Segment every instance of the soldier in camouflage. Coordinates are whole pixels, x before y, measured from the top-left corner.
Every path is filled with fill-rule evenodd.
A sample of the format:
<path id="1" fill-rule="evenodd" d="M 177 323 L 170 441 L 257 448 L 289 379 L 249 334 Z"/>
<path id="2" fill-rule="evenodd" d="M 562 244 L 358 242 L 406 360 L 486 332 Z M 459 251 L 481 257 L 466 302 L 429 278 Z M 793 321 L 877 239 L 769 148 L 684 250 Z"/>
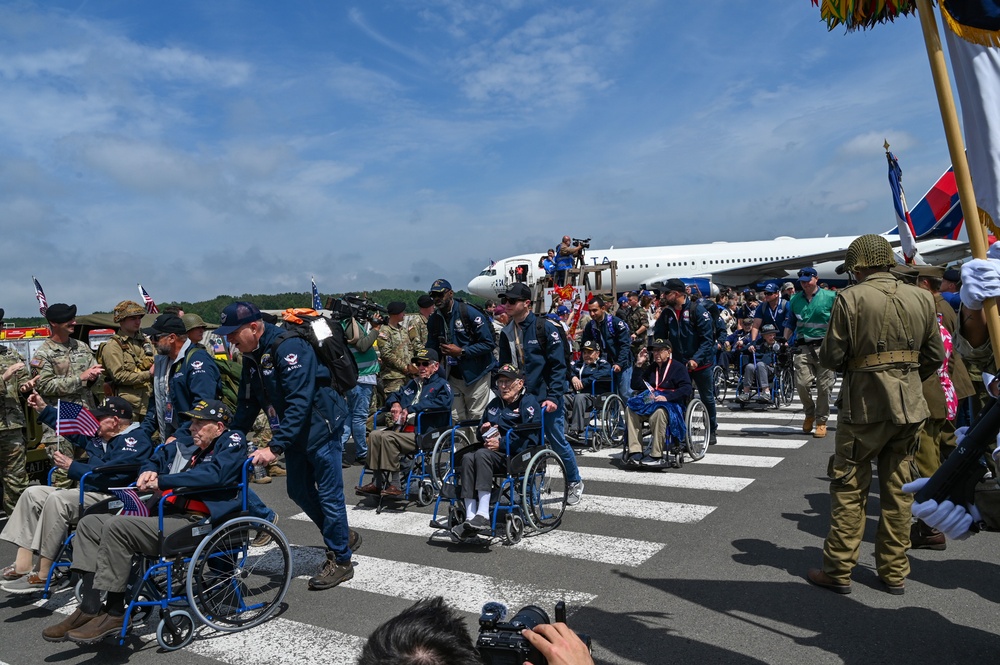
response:
<path id="1" fill-rule="evenodd" d="M 433 299 L 427 294 L 423 294 L 417 299 L 418 310 L 418 314 L 409 316 L 409 321 L 415 334 L 411 335 L 411 349 L 414 354 L 427 347 L 428 334 L 427 325 L 428 317 L 435 311 Z"/>
<path id="2" fill-rule="evenodd" d="M 630 331 L 631 347 L 633 358 L 637 357 L 639 352 L 646 345 L 649 320 L 646 312 L 639 304 L 639 293 L 633 291 L 628 294 L 628 303 L 619 311 L 618 315 L 628 326 Z"/>
<path id="3" fill-rule="evenodd" d="M 151 393 L 153 376 L 149 369 L 153 366 L 155 352 L 152 345 L 141 332 L 141 320 L 146 311 L 142 306 L 135 302 L 126 300 L 117 304 L 113 311 L 114 320 L 119 326 L 118 332 L 102 345 L 98 353 L 98 359 L 104 370 L 106 392 L 119 396 L 126 400 L 132 407 L 134 422 L 143 422 Z"/>
<path id="4" fill-rule="evenodd" d="M 412 355 L 409 335 L 406 328 L 402 325 L 405 315 L 405 304 L 399 301 L 395 301 L 386 306 L 389 316 L 387 324 L 380 327 L 378 339 L 381 367 L 381 376 L 384 394 L 388 395 L 399 390 L 409 378 L 416 375 L 417 371 L 411 361 Z"/>
<path id="5" fill-rule="evenodd" d="M 89 346 L 70 336 L 75 329 L 76 306 L 58 303 L 48 307 L 45 315 L 51 330 L 51 337 L 42 344 L 32 357 L 30 364 L 33 373 L 38 373 L 35 388 L 45 401 L 55 403 L 59 400 L 76 403 L 92 410 L 96 405 L 94 392 L 103 390 L 103 367 L 98 364 Z M 53 453 L 56 449 L 72 458 L 75 454 L 74 445 L 56 436 L 56 431 L 46 426 L 43 431 L 42 441 Z M 72 483 L 63 471 L 56 471 L 52 483 L 59 488 L 71 487 Z"/>
<path id="6" fill-rule="evenodd" d="M 25 441 L 23 431 L 25 420 L 19 394 L 27 390 L 30 376 L 25 363 L 17 351 L 4 345 L 0 345 L 0 469 L 3 479 L 3 506 L 6 513 L 10 516 L 19 497 L 29 483 L 25 465 Z M 0 323 L 3 319 L 4 310 L 0 307 Z"/>

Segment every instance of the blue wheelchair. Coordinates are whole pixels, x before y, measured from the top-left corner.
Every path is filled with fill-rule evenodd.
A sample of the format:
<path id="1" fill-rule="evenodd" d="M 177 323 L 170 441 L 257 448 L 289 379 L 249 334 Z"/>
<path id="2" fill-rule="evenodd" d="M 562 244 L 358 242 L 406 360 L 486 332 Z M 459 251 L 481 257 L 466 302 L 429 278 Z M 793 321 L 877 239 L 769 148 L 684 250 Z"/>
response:
<path id="1" fill-rule="evenodd" d="M 529 529 L 534 533 L 545 533 L 558 527 L 564 514 L 568 492 L 563 462 L 555 452 L 544 445 L 544 429 L 542 423 L 530 423 L 515 426 L 505 434 L 504 443 L 507 460 L 505 472 L 494 476 L 490 502 L 490 537 L 479 536 L 458 542 L 481 545 L 488 544 L 491 538 L 501 537 L 506 545 L 518 544 Z M 450 453 L 449 469 L 445 474 L 430 524 L 431 528 L 448 531 L 465 522 L 466 518 L 456 463 L 456 450 L 453 444 Z M 524 449 L 514 456 L 510 456 L 512 437 L 538 433 L 541 444 Z M 443 503 L 447 503 L 447 514 L 440 518 Z M 462 451 L 468 454 L 475 449 L 470 447 Z"/>
<path id="2" fill-rule="evenodd" d="M 243 465 L 241 484 L 242 511 L 235 511 L 215 522 L 208 516 L 168 535 L 163 535 L 164 507 L 169 497 L 165 495 L 159 499 L 157 511 L 160 531 L 159 554 L 154 557 L 139 555 L 133 559 L 133 570 L 126 591 L 126 621 L 119 635 L 119 644 L 124 644 L 131 627 L 147 620 L 156 609 L 161 616 L 156 631 L 157 643 L 166 651 L 181 649 L 191 642 L 200 623 L 221 632 L 236 632 L 254 627 L 268 620 L 279 610 L 292 579 L 292 560 L 289 544 L 283 532 L 270 522 L 247 515 L 248 476 L 252 477 L 251 460 Z M 226 487 L 176 489 L 171 495 L 176 496 L 230 488 Z M 266 547 L 252 549 L 251 542 L 265 531 L 272 539 Z"/>
<path id="3" fill-rule="evenodd" d="M 591 396 L 593 400 L 593 405 L 587 425 L 583 432 L 582 441 L 583 445 L 589 447 L 593 452 L 597 452 L 603 448 L 620 445 L 625 435 L 625 402 L 617 392 L 615 386 L 615 375 L 613 372 L 610 382 L 593 382 L 591 386 Z M 608 388 L 607 392 L 598 392 L 598 388 Z"/>
<path id="4" fill-rule="evenodd" d="M 795 395 L 794 376 L 789 346 L 775 343 L 774 362 L 766 368 L 770 379 L 762 385 L 759 375 L 753 378 L 751 392 L 744 392 L 747 368 L 758 364 L 756 352 L 742 352 L 739 358 L 739 380 L 736 401 L 742 411 L 751 403 L 761 404 L 766 408 L 779 408 L 784 404 L 790 404 Z"/>
<path id="5" fill-rule="evenodd" d="M 448 461 L 438 444 L 442 436 L 449 435 L 452 429 L 451 409 L 429 409 L 417 413 L 414 428 L 416 451 L 402 454 L 400 458 L 401 487 L 403 491 L 401 497 L 390 497 L 365 493 L 360 491 L 365 485 L 364 479 L 368 473 L 374 479 L 374 472 L 366 467 L 362 469 L 355 491 L 363 499 L 376 499 L 376 514 L 380 514 L 386 506 L 403 504 L 403 509 L 412 500 L 420 507 L 426 506 L 433 502 L 439 485 L 434 482 L 445 474 Z M 448 416 L 448 426 L 443 431 L 423 425 L 425 416 L 444 415 Z M 376 424 L 381 412 L 377 412 L 374 419 Z"/>

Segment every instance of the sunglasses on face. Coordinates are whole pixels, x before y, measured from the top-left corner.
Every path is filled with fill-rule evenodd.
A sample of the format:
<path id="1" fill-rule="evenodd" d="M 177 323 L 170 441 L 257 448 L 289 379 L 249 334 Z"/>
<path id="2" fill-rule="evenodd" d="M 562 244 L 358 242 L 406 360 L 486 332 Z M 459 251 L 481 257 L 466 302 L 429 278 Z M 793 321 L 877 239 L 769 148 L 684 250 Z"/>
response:
<path id="1" fill-rule="evenodd" d="M 432 365 L 432 361 L 417 361 L 419 362 L 415 363 L 417 367 L 426 367 Z"/>

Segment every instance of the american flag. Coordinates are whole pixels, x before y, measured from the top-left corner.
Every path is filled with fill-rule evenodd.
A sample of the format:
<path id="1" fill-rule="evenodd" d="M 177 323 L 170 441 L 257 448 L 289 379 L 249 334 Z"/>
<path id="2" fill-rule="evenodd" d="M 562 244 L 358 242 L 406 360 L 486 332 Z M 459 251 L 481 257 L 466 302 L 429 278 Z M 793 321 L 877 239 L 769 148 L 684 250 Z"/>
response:
<path id="1" fill-rule="evenodd" d="M 138 288 L 145 307 L 148 314 L 158 314 L 159 310 L 154 301 L 145 289 L 138 283 Z"/>
<path id="2" fill-rule="evenodd" d="M 83 406 L 70 402 L 63 402 L 59 400 L 57 407 L 58 414 L 57 431 L 58 436 L 64 436 L 78 434 L 88 436 L 95 436 L 98 430 L 99 422 L 91 412 Z"/>
<path id="3" fill-rule="evenodd" d="M 47 301 L 39 281 L 32 276 L 36 295 L 39 305 L 39 309 L 42 316 L 46 315 L 47 307 Z"/>
<path id="4" fill-rule="evenodd" d="M 323 309 L 322 303 L 314 277 L 311 278 L 312 300 L 312 308 L 318 312 Z"/>
<path id="5" fill-rule="evenodd" d="M 119 514 L 125 516 L 135 516 L 146 517 L 150 516 L 150 512 L 148 508 L 139 496 L 134 488 L 128 487 L 123 488 L 109 488 L 108 491 L 123 502 L 123 509 Z"/>

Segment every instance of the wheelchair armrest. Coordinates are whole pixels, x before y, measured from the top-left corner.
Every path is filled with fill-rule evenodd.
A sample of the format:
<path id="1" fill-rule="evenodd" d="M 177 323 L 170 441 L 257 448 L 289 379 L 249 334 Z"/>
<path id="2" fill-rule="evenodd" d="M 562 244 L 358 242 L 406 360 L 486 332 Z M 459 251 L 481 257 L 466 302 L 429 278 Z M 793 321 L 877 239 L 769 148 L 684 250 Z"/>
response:
<path id="1" fill-rule="evenodd" d="M 525 432 L 536 431 L 542 431 L 542 423 L 538 423 L 521 423 L 514 425 L 510 430 L 517 433 Z"/>
<path id="2" fill-rule="evenodd" d="M 242 489 L 242 484 L 219 485 L 204 487 L 180 487 L 172 490 L 172 495 L 181 496 L 189 494 L 225 490 L 238 490 Z"/>
<path id="3" fill-rule="evenodd" d="M 453 426 L 463 428 L 466 427 L 473 427 L 479 425 L 480 419 L 472 419 L 470 420 L 462 420 Z"/>
<path id="4" fill-rule="evenodd" d="M 123 472 L 128 471 L 138 472 L 141 467 L 141 464 L 116 464 L 114 465 L 102 465 L 91 470 L 92 473 Z"/>

